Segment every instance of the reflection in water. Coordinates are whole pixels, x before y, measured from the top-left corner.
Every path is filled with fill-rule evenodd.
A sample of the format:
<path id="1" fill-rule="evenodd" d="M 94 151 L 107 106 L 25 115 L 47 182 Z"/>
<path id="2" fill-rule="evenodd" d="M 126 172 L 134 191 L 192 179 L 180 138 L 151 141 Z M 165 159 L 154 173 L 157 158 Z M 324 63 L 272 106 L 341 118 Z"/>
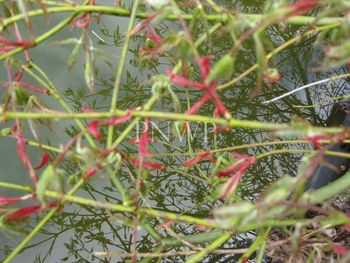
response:
<path id="1" fill-rule="evenodd" d="M 323 56 L 322 49 L 312 45 L 316 36 L 302 38 L 303 39 L 281 52 L 270 61 L 271 67 L 277 67 L 282 78 L 280 82 L 272 84 L 263 84 L 262 92 L 252 99 L 251 95 L 256 86 L 256 75 L 252 73 L 233 85 L 220 92 L 220 96 L 234 118 L 284 123 L 297 116 L 315 125 L 323 126 L 332 107 L 332 103 L 317 104 L 332 97 L 346 95 L 349 90 L 348 79 L 342 79 L 296 93 L 281 100 L 267 105 L 260 103 L 295 88 L 317 80 L 344 73 L 346 69 L 338 68 L 326 73 L 319 72 L 318 68 Z M 93 251 L 112 251 L 131 252 L 132 217 L 126 214 L 114 214 L 105 210 L 81 206 L 65 205 L 65 209 L 56 215 L 33 242 L 18 258 L 23 261 L 28 255 L 37 262 L 50 261 L 86 262 L 97 261 L 108 262 L 107 258 L 91 256 Z M 170 211 L 203 217 L 209 217 L 211 208 L 221 205 L 222 201 L 213 201 L 210 197 L 215 196 L 213 182 L 206 179 L 213 178 L 212 171 L 213 166 L 208 160 L 193 168 L 186 168 L 181 165 L 190 156 L 181 154 L 189 151 L 187 138 L 180 142 L 177 137 L 182 131 L 176 129 L 177 123 L 158 120 L 156 124 L 160 131 L 154 130 L 155 141 L 151 145 L 151 150 L 155 155 L 158 162 L 166 165 L 165 171 L 152 171 L 147 175 L 143 195 L 140 201 L 145 206 L 156 207 L 161 210 Z M 81 72 L 83 67 L 83 57 L 79 59 L 73 72 L 67 73 L 65 67 L 70 48 L 60 48 L 53 49 L 45 44 L 32 53 L 34 59 L 47 69 L 47 73 L 75 111 L 81 112 L 85 105 L 97 111 L 107 111 L 109 107 L 117 63 L 116 58 L 120 53 L 120 46 L 124 40 L 122 34 L 125 30 L 126 19 L 115 19 L 102 17 L 100 24 L 94 24 L 92 29 L 105 43 L 89 33 L 97 52 L 103 50 L 105 57 L 97 62 L 95 91 L 91 94 L 85 86 Z M 118 102 L 118 108 L 123 109 L 135 108 L 145 103 L 151 95 L 151 78 L 157 74 L 164 74 L 164 69 L 172 63 L 166 56 L 149 60 L 143 59 L 138 49 L 144 45 L 144 37 L 136 36 L 132 41 Z M 232 147 L 232 151 L 253 155 L 257 155 L 274 149 L 291 148 L 308 148 L 304 145 L 268 145 L 236 150 L 235 146 L 258 143 L 271 140 L 273 134 L 263 131 L 237 128 L 219 133 L 210 132 L 201 126 L 192 125 L 191 152 L 197 152 Z M 301 154 L 277 154 L 261 159 L 244 174 L 241 185 L 237 192 L 237 198 L 247 200 L 256 200 L 262 190 L 272 182 L 284 175 L 295 175 Z M 114 188 L 110 183 L 106 174 L 100 173 L 80 190 L 77 195 L 113 203 L 122 203 Z M 185 88 L 177 87 L 172 90 L 177 95 L 178 104 L 174 107 L 174 99 L 169 93 L 157 104 L 155 110 L 170 111 L 188 109 L 188 105 L 192 105 L 204 94 L 196 91 L 189 93 Z M 217 59 L 229 51 L 232 45 L 231 36 L 219 32 L 198 48 L 201 54 L 214 54 Z M 287 25 L 270 27 L 268 40 L 271 50 L 297 35 L 303 30 L 299 27 Z M 64 125 L 53 123 L 53 131 L 42 130 L 50 143 L 55 146 L 62 141 L 64 131 L 67 138 L 75 135 L 80 130 L 73 123 L 66 121 Z M 234 76 L 238 75 L 253 65 L 256 61 L 253 41 L 247 40 L 238 54 Z M 235 1 L 221 1 L 225 6 L 229 5 L 247 13 L 257 13 L 262 11 L 262 1 Z M 123 182 L 133 194 L 137 175 L 135 169 L 126 162 L 119 174 Z M 225 248 L 246 248 L 254 239 L 255 233 L 246 233 L 236 236 L 226 243 Z M 148 252 L 154 250 L 154 239 L 145 231 L 140 231 L 137 242 L 137 251 Z M 175 224 L 173 231 L 186 237 L 202 231 L 198 228 L 186 224 Z M 120 151 L 132 156 L 137 155 L 137 146 L 129 140 L 119 146 Z M 18 243 L 5 236 L 2 239 L 2 258 Z M 166 22 L 157 26 L 158 34 L 163 35 L 172 34 L 177 27 Z M 75 160 L 65 160 L 63 165 L 70 175 L 81 171 Z M 210 257 L 211 262 L 232 262 L 236 256 L 214 255 Z M 207 103 L 200 109 L 200 114 L 211 116 L 214 109 L 213 103 Z M 68 30 L 57 36 L 55 40 L 80 33 L 76 31 L 70 32 Z M 157 219 L 139 218 L 155 226 L 160 225 Z M 171 257 L 166 262 L 182 262 L 185 257 Z M 160 132 L 170 131 L 174 132 L 168 141 Z M 172 233 L 164 228 L 159 230 L 162 235 L 171 237 Z M 193 78 L 199 79 L 199 69 L 193 68 Z M 116 138 L 126 126 L 122 124 L 116 132 Z M 138 134 L 136 129 L 130 134 L 129 139 L 135 138 Z M 195 35 L 199 35 L 206 29 L 199 26 Z M 37 218 L 32 218 L 27 223 L 35 226 Z M 224 152 L 215 152 L 216 157 L 228 155 Z M 1 159 L 2 166 L 10 167 L 5 159 Z M 54 62 L 47 57 L 55 53 Z M 173 250 L 182 250 L 180 245 Z M 305 107 L 314 104 L 318 105 L 314 107 Z M 20 176 L 17 182 L 23 182 Z"/>

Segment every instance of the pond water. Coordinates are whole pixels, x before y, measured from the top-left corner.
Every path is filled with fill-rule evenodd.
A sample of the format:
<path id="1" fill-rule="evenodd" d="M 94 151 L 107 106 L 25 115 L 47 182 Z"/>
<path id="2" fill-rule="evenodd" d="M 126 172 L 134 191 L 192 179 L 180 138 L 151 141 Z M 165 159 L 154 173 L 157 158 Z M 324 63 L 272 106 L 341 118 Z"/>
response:
<path id="1" fill-rule="evenodd" d="M 260 93 L 252 99 L 251 95 L 256 86 L 256 74 L 252 73 L 220 93 L 220 97 L 234 118 L 285 123 L 297 115 L 315 125 L 325 126 L 332 106 L 328 103 L 313 107 L 301 107 L 306 105 L 317 104 L 331 97 L 344 95 L 350 90 L 349 79 L 344 79 L 307 89 L 270 104 L 261 104 L 266 100 L 308 83 L 328 77 L 345 73 L 347 69 L 341 68 L 326 72 L 317 71 L 323 56 L 322 47 L 312 45 L 315 35 L 302 39 L 281 52 L 271 60 L 270 66 L 278 68 L 281 78 L 278 83 L 264 84 Z M 130 252 L 132 248 L 132 222 L 119 215 L 100 209 L 66 204 L 16 258 L 13 262 L 116 262 L 122 259 L 91 256 L 96 251 Z M 52 46 L 52 42 L 71 37 L 80 37 L 82 30 L 69 28 L 64 29 L 48 41 L 30 50 L 34 62 L 41 67 L 74 111 L 81 112 L 83 106 L 87 105 L 97 111 L 108 111 L 116 71 L 124 38 L 118 40 L 118 34 L 124 35 L 129 19 L 103 15 L 98 23 L 93 22 L 87 33 L 96 49 L 104 51 L 106 56 L 102 59 L 97 57 L 95 90 L 91 93 L 87 88 L 84 79 L 84 56 L 83 51 L 71 71 L 67 70 L 67 61 L 74 45 Z M 165 171 L 151 171 L 146 178 L 147 192 L 143 193 L 145 206 L 202 217 L 210 216 L 210 208 L 220 205 L 222 201 L 212 201 L 213 189 L 206 179 L 211 176 L 212 166 L 208 161 L 195 168 L 184 168 L 181 164 L 189 157 L 180 155 L 189 151 L 188 137 L 180 141 L 181 133 L 176 132 L 176 122 L 153 120 L 158 130 L 154 129 L 155 142 L 151 143 L 150 149 L 155 155 L 157 161 L 166 165 Z M 122 86 L 118 101 L 118 109 L 128 109 L 143 105 L 151 96 L 150 79 L 157 74 L 164 74 L 164 68 L 172 64 L 166 56 L 156 60 L 143 61 L 136 56 L 139 47 L 145 43 L 142 36 L 132 39 L 122 80 Z M 275 154 L 260 160 L 245 173 L 242 179 L 242 186 L 237 193 L 238 198 L 255 201 L 261 192 L 272 182 L 284 175 L 295 175 L 302 154 Z M 211 150 L 261 142 L 271 140 L 271 133 L 263 131 L 246 129 L 232 129 L 226 132 L 214 133 L 212 125 L 192 124 L 191 151 Z M 2 181 L 27 185 L 32 185 L 16 152 L 16 141 L 12 138 L 0 138 L 0 177 Z M 100 173 L 75 195 L 117 203 L 122 203 L 106 174 Z M 58 147 L 76 133 L 77 129 L 73 121 L 52 121 L 52 130 L 38 124 L 41 142 Z M 212 54 L 216 59 L 227 53 L 232 45 L 231 37 L 219 31 L 197 50 L 204 55 Z M 270 27 L 268 44 L 273 49 L 300 33 L 304 28 L 288 25 Z M 253 65 L 256 61 L 253 41 L 247 40 L 238 54 L 234 76 L 238 75 Z M 5 258 L 23 238 L 21 234 L 9 232 L 0 232 L 0 258 Z M 262 13 L 262 1 L 238 1 L 216 1 L 222 5 L 249 13 Z M 199 99 L 203 94 L 197 91 L 189 93 L 183 87 L 176 87 L 175 91 L 183 111 Z M 136 249 L 141 253 L 155 250 L 153 238 L 144 230 L 139 231 Z M 236 152 L 255 155 L 279 148 L 308 148 L 304 145 L 293 144 L 289 146 L 284 145 L 264 146 L 238 150 Z M 32 22 L 37 32 L 42 32 L 64 18 L 65 14 L 51 15 L 48 23 L 42 18 L 34 18 Z M 254 238 L 254 233 L 247 233 L 231 239 L 225 244 L 225 248 L 245 248 Z M 124 166 L 120 174 L 121 181 L 130 189 L 134 189 L 136 170 L 129 166 Z M 174 102 L 169 93 L 158 102 L 154 109 L 166 112 L 174 111 Z M 201 231 L 185 223 L 174 226 L 173 230 L 181 236 L 190 235 Z M 33 228 L 43 216 L 44 212 L 17 225 L 25 233 Z M 166 35 L 179 29 L 179 25 L 167 22 L 156 26 L 160 34 Z M 137 155 L 137 146 L 127 140 L 119 146 L 119 150 L 133 156 Z M 39 163 L 42 151 L 39 147 L 27 146 L 33 163 Z M 77 173 L 81 169 L 74 161 L 65 160 L 62 164 L 69 174 Z M 207 260 L 213 262 L 234 262 L 235 256 L 214 255 Z M 1 196 L 17 196 L 24 192 L 1 187 Z M 213 103 L 207 103 L 200 111 L 201 115 L 211 116 L 214 109 Z M 52 109 L 62 110 L 53 99 L 42 96 L 42 100 Z M 186 257 L 169 257 L 165 262 L 184 262 Z M 1 66 L 1 78 L 6 79 L 4 62 Z M 27 127 L 25 131 L 26 138 L 35 139 Z M 0 128 L 8 127 L 14 122 L 0 123 Z M 128 139 L 139 135 L 135 127 Z M 158 220 L 146 218 L 153 225 L 159 225 Z M 119 135 L 126 125 L 122 125 L 116 130 Z M 199 73 L 195 67 L 193 75 L 198 79 Z M 96 1 L 100 4 L 111 4 L 110 1 Z M 196 32 L 195 37 L 203 32 L 204 28 Z M 161 230 L 166 237 L 172 235 Z M 122 225 L 123 220 L 131 225 Z M 145 127 L 140 123 L 140 131 Z M 216 155 L 225 154 L 219 151 Z M 5 90 L 0 90 L 2 96 Z"/>

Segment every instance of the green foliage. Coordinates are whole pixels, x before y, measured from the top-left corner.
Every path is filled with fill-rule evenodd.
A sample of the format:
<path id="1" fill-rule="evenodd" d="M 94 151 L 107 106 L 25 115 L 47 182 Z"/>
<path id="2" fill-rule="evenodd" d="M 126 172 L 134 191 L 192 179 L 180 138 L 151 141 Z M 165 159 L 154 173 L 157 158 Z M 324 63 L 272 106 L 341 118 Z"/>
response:
<path id="1" fill-rule="evenodd" d="M 57 168 L 52 165 L 48 165 L 42 173 L 38 182 L 36 185 L 36 196 L 37 196 L 39 200 L 43 205 L 48 204 L 48 202 L 47 198 L 45 194 L 45 191 L 54 191 L 58 192 L 62 194 L 64 193 L 65 181 L 65 172 L 63 169 Z"/>
<path id="2" fill-rule="evenodd" d="M 214 65 L 207 78 L 206 81 L 208 83 L 212 82 L 214 80 L 218 80 L 222 81 L 225 80 L 230 77 L 234 71 L 234 67 L 235 59 L 231 54 L 226 54 Z"/>

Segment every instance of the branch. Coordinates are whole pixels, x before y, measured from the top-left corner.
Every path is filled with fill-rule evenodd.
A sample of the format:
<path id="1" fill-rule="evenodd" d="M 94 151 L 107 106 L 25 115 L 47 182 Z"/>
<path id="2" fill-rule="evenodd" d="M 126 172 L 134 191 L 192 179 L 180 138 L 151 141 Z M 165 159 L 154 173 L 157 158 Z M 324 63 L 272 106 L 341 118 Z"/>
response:
<path id="1" fill-rule="evenodd" d="M 128 10 L 120 8 L 105 6 L 95 6 L 97 5 L 82 6 L 76 5 L 78 6 L 51 7 L 46 10 L 47 13 L 60 13 L 75 12 L 79 13 L 86 12 L 92 12 L 101 14 L 105 14 L 123 17 L 130 17 L 131 13 Z M 318 26 L 329 25 L 329 24 L 340 23 L 343 17 L 326 17 L 320 18 L 309 16 L 293 16 L 283 22 L 290 24 L 303 26 L 302 25 L 314 24 Z M 0 27 L 0 32 L 2 32 L 6 27 L 15 22 L 21 20 L 25 18 L 25 14 L 19 14 L 2 20 L 2 24 Z M 250 20 L 254 22 L 261 20 L 266 15 L 262 14 L 239 14 L 242 18 Z M 224 22 L 227 20 L 227 16 L 220 14 L 213 15 L 206 15 L 207 21 L 218 22 Z M 45 11 L 41 9 L 38 9 L 27 12 L 27 17 L 34 17 L 44 15 Z M 137 13 L 136 17 L 140 19 L 146 19 L 153 14 L 141 12 L 143 13 Z M 182 19 L 189 21 L 193 20 L 194 15 L 190 14 L 182 14 Z M 178 15 L 168 15 L 163 18 L 171 21 L 178 20 Z"/>

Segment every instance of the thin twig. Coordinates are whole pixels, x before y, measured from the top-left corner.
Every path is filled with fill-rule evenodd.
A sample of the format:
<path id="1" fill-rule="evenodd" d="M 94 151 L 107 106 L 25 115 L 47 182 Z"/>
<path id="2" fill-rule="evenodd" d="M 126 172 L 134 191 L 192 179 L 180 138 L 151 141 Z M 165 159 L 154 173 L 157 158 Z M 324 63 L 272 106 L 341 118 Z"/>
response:
<path id="1" fill-rule="evenodd" d="M 337 79 L 345 78 L 350 76 L 350 73 L 346 73 L 348 74 L 344 74 L 336 76 L 335 76 L 321 80 L 314 82 L 308 84 L 297 88 L 293 90 L 281 95 L 270 100 L 268 100 L 261 103 L 265 104 L 268 104 L 272 102 L 276 101 L 288 96 L 304 89 L 315 86 L 321 84 L 326 83 L 330 81 L 333 81 Z"/>
<path id="2" fill-rule="evenodd" d="M 159 253 L 137 253 L 136 256 L 139 257 L 147 257 L 151 258 L 158 257 L 171 257 L 182 256 L 191 255 L 199 252 L 195 250 L 189 250 L 187 251 L 163 252 Z M 107 257 L 115 257 L 130 258 L 135 254 L 131 253 L 127 253 L 109 252 L 94 252 L 92 253 L 94 256 Z M 243 254 L 249 249 L 245 248 L 240 248 L 242 249 L 220 249 L 212 251 L 212 253 L 217 254 Z"/>
<path id="3" fill-rule="evenodd" d="M 125 64 L 128 51 L 131 37 L 131 33 L 136 18 L 136 14 L 138 7 L 139 0 L 135 0 L 134 2 L 133 0 L 133 5 L 131 14 L 126 34 L 125 40 L 122 51 L 117 70 L 112 94 L 110 111 L 113 112 L 117 107 L 117 101 L 121 83 L 122 76 L 124 71 Z M 114 127 L 113 125 L 112 125 L 108 127 L 107 144 L 109 148 L 111 146 L 113 141 Z"/>
<path id="4" fill-rule="evenodd" d="M 164 228 L 169 232 L 171 236 L 181 241 L 183 244 L 196 251 L 196 250 L 199 251 L 197 250 L 202 250 L 203 248 L 199 246 L 196 246 L 187 241 L 183 239 L 177 234 L 169 227 L 165 224 L 164 223 Z"/>

